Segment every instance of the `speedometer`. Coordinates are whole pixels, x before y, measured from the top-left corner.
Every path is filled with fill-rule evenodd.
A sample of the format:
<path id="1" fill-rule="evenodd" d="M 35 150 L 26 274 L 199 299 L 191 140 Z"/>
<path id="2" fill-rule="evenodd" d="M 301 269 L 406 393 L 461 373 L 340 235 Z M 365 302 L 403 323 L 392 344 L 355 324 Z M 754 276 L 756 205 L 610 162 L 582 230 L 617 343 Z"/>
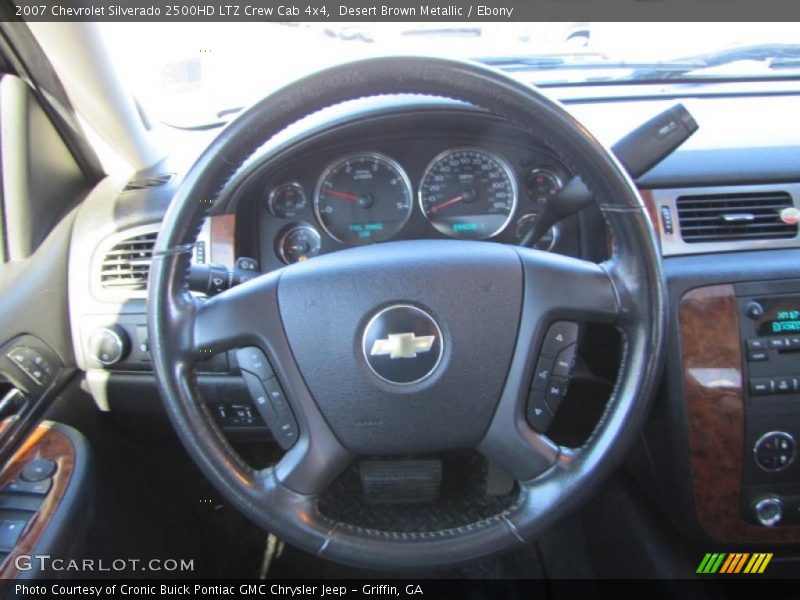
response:
<path id="1" fill-rule="evenodd" d="M 409 218 L 412 208 L 412 191 L 410 182 L 404 171 L 395 161 L 381 154 L 372 153 L 351 156 L 339 160 L 328 167 L 323 174 L 318 184 L 314 200 L 315 210 L 320 223 L 329 235 L 344 244 L 359 245 L 388 240 L 400 230 Z"/>
<path id="2" fill-rule="evenodd" d="M 449 150 L 437 156 L 426 169 L 420 185 L 419 196 L 420 205 L 425 216 L 438 231 L 451 237 L 466 239 L 482 239 L 494 236 L 506 227 L 513 216 L 517 200 L 517 191 L 514 177 L 508 164 L 498 156 L 483 150 L 466 148 Z"/>

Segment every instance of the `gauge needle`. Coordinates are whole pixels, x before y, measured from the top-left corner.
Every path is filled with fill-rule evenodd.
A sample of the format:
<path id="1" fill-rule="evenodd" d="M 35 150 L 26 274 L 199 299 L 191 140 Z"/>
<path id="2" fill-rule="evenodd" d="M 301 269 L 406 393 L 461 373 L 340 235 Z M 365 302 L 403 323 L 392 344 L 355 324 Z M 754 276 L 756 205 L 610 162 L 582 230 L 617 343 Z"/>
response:
<path id="1" fill-rule="evenodd" d="M 336 190 L 328 188 L 323 191 L 334 196 L 348 200 L 355 201 L 359 201 L 359 196 Z"/>
<path id="2" fill-rule="evenodd" d="M 464 195 L 463 194 L 442 202 L 431 207 L 430 212 L 434 213 L 439 211 L 464 199 Z"/>

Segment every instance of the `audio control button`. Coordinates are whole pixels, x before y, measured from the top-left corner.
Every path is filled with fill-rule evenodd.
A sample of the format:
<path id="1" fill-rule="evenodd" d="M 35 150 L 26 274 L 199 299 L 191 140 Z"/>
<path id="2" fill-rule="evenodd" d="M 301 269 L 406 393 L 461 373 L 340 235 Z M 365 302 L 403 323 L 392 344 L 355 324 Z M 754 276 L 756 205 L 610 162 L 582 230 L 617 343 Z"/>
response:
<path id="1" fill-rule="evenodd" d="M 769 378 L 754 378 L 750 380 L 750 391 L 752 395 L 768 395 L 773 393 L 773 381 Z"/>
<path id="2" fill-rule="evenodd" d="M 792 379 L 789 377 L 774 377 L 773 380 L 775 392 L 782 394 L 792 393 L 793 389 Z"/>
<path id="3" fill-rule="evenodd" d="M 779 337 L 773 337 L 768 340 L 768 344 L 769 348 L 778 350 L 787 349 L 790 347 L 790 342 L 789 338 Z"/>
<path id="4" fill-rule="evenodd" d="M 766 350 L 767 346 L 765 339 L 761 338 L 750 338 L 746 340 L 747 348 L 750 350 Z"/>
<path id="5" fill-rule="evenodd" d="M 765 361 L 769 360 L 769 356 L 767 350 L 749 350 L 747 356 L 748 361 L 753 362 Z"/>
<path id="6" fill-rule="evenodd" d="M 780 431 L 774 431 L 763 435 L 755 444 L 754 449 L 754 459 L 757 465 L 764 470 L 770 472 L 775 472 L 783 470 L 787 468 L 794 462 L 796 447 L 794 438 L 788 433 Z"/>

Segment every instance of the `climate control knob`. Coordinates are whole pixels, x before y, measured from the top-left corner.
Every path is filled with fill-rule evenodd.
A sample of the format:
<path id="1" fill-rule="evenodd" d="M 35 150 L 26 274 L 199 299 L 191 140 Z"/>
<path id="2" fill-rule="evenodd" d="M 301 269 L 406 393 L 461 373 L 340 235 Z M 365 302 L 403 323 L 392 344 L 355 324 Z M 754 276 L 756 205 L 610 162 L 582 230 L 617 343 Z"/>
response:
<path id="1" fill-rule="evenodd" d="M 791 434 L 783 431 L 772 431 L 761 436 L 756 442 L 753 449 L 754 459 L 757 465 L 766 472 L 775 472 L 784 470 L 793 464 L 795 458 L 796 448 L 795 440 Z"/>
<path id="2" fill-rule="evenodd" d="M 780 499 L 776 496 L 770 496 L 757 501 L 754 507 L 755 516 L 759 523 L 766 527 L 772 527 L 776 525 L 782 520 L 783 514 L 783 505 Z"/>
<path id="3" fill-rule="evenodd" d="M 130 341 L 128 335 L 124 329 L 116 325 L 96 329 L 90 336 L 88 342 L 88 351 L 90 356 L 98 363 L 105 366 L 109 366 L 117 363 L 124 359 L 130 349 Z"/>

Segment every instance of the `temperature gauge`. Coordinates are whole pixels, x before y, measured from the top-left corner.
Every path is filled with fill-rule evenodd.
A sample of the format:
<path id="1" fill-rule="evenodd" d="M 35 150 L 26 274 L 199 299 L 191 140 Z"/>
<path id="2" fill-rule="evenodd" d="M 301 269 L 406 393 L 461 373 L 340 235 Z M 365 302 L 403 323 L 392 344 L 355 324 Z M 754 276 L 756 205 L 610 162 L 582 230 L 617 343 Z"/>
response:
<path id="1" fill-rule="evenodd" d="M 307 197 L 303 187 L 299 183 L 293 182 L 288 182 L 280 185 L 272 189 L 269 194 L 268 201 L 268 208 L 271 213 L 277 217 L 282 218 L 291 218 L 297 216 L 306 207 L 307 201 Z"/>
<path id="2" fill-rule="evenodd" d="M 309 225 L 300 225 L 289 228 L 278 239 L 276 248 L 278 255 L 283 262 L 287 264 L 291 264 L 309 259 L 319 254 L 321 247 L 321 238 L 316 229 Z"/>
<path id="3" fill-rule="evenodd" d="M 542 236 L 533 246 L 536 249 L 550 252 L 555 246 L 559 240 L 561 232 L 561 225 L 555 224 L 546 232 Z M 533 226 L 533 224 L 538 215 L 535 213 L 530 213 L 522 216 L 517 222 L 516 227 L 516 236 L 520 241 L 528 232 Z"/>

